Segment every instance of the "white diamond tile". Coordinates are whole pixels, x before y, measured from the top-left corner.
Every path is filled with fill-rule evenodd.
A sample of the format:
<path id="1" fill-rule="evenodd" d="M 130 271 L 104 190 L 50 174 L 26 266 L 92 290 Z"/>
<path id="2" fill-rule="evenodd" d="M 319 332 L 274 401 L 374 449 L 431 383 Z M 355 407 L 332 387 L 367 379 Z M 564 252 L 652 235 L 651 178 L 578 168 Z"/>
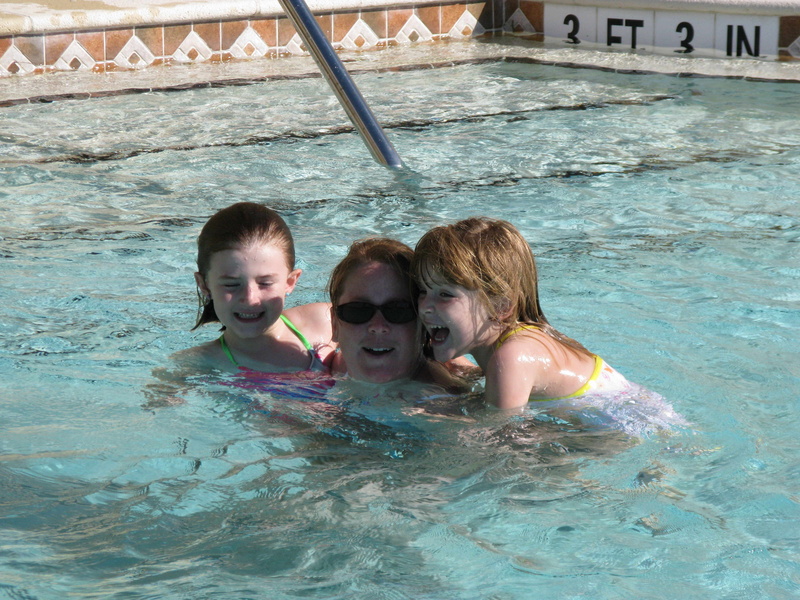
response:
<path id="1" fill-rule="evenodd" d="M 296 32 L 284 48 L 285 52 L 294 55 L 302 55 L 306 54 L 303 44 L 302 40 L 299 35 Z"/>
<path id="2" fill-rule="evenodd" d="M 468 38 L 474 35 L 482 35 L 486 31 L 480 24 L 476 17 L 470 12 L 465 10 L 447 34 L 453 38 Z"/>
<path id="3" fill-rule="evenodd" d="M 508 32 L 529 33 L 536 33 L 535 29 L 521 9 L 517 8 L 504 25 L 504 31 Z"/>
<path id="4" fill-rule="evenodd" d="M 244 30 L 233 44 L 229 50 L 231 54 L 236 58 L 243 59 L 261 57 L 265 56 L 269 50 L 268 46 L 253 28 L 249 26 Z"/>
<path id="5" fill-rule="evenodd" d="M 28 74 L 34 72 L 35 66 L 16 46 L 12 45 L 7 50 L 0 59 L 0 68 L 2 68 L 0 75 L 9 75 L 17 73 Z"/>
<path id="6" fill-rule="evenodd" d="M 154 63 L 155 57 L 150 50 L 141 39 L 134 35 L 126 43 L 117 55 L 114 57 L 113 62 L 121 67 L 129 69 L 139 69 L 144 68 Z"/>
<path id="7" fill-rule="evenodd" d="M 212 57 L 212 51 L 199 34 L 192 30 L 183 41 L 173 55 L 173 58 L 179 62 L 185 63 L 196 62 L 202 62 Z"/>
<path id="8" fill-rule="evenodd" d="M 433 40 L 433 34 L 418 17 L 417 15 L 412 15 L 395 37 L 396 41 L 403 43 L 409 43 L 422 41 L 427 42 Z"/>
<path id="9" fill-rule="evenodd" d="M 343 38 L 340 42 L 341 46 L 349 50 L 357 50 L 375 47 L 380 40 L 377 34 L 369 27 L 365 21 L 359 18 L 353 26 Z"/>
<path id="10" fill-rule="evenodd" d="M 59 58 L 55 61 L 54 65 L 57 70 L 69 71 L 72 70 L 91 70 L 95 66 L 96 62 L 92 56 L 83 47 L 77 40 L 73 40 Z"/>

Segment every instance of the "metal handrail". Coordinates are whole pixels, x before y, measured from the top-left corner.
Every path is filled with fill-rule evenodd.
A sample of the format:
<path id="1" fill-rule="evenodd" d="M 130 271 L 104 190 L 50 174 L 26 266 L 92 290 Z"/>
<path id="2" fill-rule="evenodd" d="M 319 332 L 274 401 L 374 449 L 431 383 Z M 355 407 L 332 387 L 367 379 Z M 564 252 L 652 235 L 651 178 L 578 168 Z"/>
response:
<path id="1" fill-rule="evenodd" d="M 279 0 L 301 38 L 318 65 L 323 75 L 328 82 L 348 116 L 355 126 L 376 161 L 388 167 L 401 168 L 403 164 L 395 149 L 384 133 L 380 125 L 311 12 L 304 0 Z"/>

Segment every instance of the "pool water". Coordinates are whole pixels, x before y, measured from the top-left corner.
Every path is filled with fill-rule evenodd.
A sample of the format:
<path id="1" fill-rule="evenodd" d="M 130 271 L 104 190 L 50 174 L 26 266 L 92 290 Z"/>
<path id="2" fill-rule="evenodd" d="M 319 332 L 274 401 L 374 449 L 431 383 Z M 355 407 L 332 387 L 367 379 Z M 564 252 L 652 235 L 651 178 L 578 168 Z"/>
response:
<path id="1" fill-rule="evenodd" d="M 0 291 L 0 598 L 361 598 L 412 599 L 643 598 L 796 598 L 800 593 L 800 426 L 798 422 L 800 327 L 800 138 L 798 85 L 613 73 L 498 61 L 430 70 L 359 74 L 356 81 L 409 169 L 398 173 L 375 164 L 321 80 L 301 79 L 250 85 L 9 107 L 0 111 L 1 286 Z M 470 400 L 395 398 L 340 390 L 329 397 L 292 398 L 265 391 L 236 390 L 213 376 L 188 382 L 182 403 L 154 406 L 153 369 L 168 366 L 171 353 L 217 335 L 212 327 L 194 333 L 194 243 L 202 223 L 218 209 L 242 199 L 266 202 L 284 215 L 295 235 L 302 275 L 294 303 L 322 300 L 327 275 L 354 238 L 389 235 L 413 245 L 430 226 L 477 214 L 509 219 L 524 232 L 539 260 L 542 303 L 550 322 L 600 355 L 629 378 L 661 394 L 692 425 L 637 437 L 619 429 L 575 426 L 533 409 L 524 415 L 506 416 Z"/>

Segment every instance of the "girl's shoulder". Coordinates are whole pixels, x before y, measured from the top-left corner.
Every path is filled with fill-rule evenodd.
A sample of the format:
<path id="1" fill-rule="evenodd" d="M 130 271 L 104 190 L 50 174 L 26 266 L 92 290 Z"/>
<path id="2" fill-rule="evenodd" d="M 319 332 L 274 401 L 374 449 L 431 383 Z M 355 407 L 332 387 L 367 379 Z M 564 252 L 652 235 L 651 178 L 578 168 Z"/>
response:
<path id="1" fill-rule="evenodd" d="M 539 381 L 544 381 L 563 370 L 578 366 L 583 372 L 583 363 L 593 362 L 592 356 L 580 353 L 561 342 L 536 325 L 520 325 L 511 329 L 497 340 L 491 362 L 497 371 L 505 371 L 507 375 L 518 377 L 523 373 L 527 376 Z"/>
<path id="2" fill-rule="evenodd" d="M 173 354 L 170 358 L 174 365 L 184 372 L 206 372 L 211 369 L 227 371 L 234 367 L 225 354 L 218 339 L 214 339 L 202 344 L 179 351 Z"/>
<path id="3" fill-rule="evenodd" d="M 501 355 L 515 354 L 527 349 L 539 352 L 544 352 L 552 348 L 553 344 L 558 344 L 558 342 L 544 331 L 536 324 L 517 324 L 500 335 L 495 343 L 494 350 Z"/>

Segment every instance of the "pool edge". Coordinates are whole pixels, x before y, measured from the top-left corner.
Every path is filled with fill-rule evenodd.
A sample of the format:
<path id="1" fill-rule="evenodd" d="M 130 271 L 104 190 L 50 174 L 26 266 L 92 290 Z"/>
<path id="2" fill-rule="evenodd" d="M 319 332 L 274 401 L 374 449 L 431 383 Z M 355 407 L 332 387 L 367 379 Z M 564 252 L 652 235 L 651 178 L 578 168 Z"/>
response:
<path id="1" fill-rule="evenodd" d="M 618 62 L 627 56 L 633 62 L 649 55 L 720 61 L 720 75 L 769 80 L 800 80 L 795 64 L 800 64 L 800 2 L 675 0 L 660 2 L 641 0 L 563 0 L 557 4 L 524 0 L 499 0 L 475 2 L 406 3 L 389 0 L 322 0 L 309 3 L 320 25 L 338 52 L 359 54 L 372 50 L 478 39 L 493 42 L 500 38 L 516 37 L 544 48 L 580 49 L 594 52 L 600 65 L 611 55 Z M 17 23 L 5 18 L 0 27 L 0 99 L 15 95 L 7 90 L 32 76 L 89 73 L 100 75 L 133 73 L 160 67 L 261 61 L 269 73 L 276 59 L 307 56 L 307 52 L 276 0 L 231 2 L 186 2 L 169 4 L 154 0 L 149 6 L 111 10 L 46 10 L 25 16 L 23 4 L 3 6 L 20 6 Z M 776 74 L 775 64 L 793 65 Z M 45 0 L 51 4 L 64 0 Z M 115 0 L 123 6 L 127 0 Z"/>

